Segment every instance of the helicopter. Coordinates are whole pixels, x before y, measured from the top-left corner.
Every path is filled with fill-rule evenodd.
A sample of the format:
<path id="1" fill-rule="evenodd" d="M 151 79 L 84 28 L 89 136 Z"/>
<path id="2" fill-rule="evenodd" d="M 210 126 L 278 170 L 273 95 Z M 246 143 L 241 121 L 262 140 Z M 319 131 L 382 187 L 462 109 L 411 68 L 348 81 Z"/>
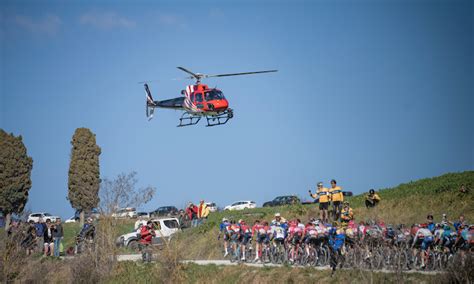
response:
<path id="1" fill-rule="evenodd" d="M 185 79 L 192 79 L 196 80 L 195 84 L 186 86 L 186 89 L 181 91 L 181 97 L 157 101 L 153 99 L 148 83 L 144 83 L 146 95 L 146 115 L 149 121 L 153 118 L 155 108 L 174 109 L 183 111 L 178 127 L 195 125 L 200 121 L 203 116 L 207 121 L 206 127 L 209 127 L 226 124 L 234 115 L 233 110 L 229 108 L 229 104 L 222 91 L 216 88 L 210 88 L 208 85 L 200 83 L 202 79 L 214 77 L 221 77 L 268 73 L 275 72 L 279 70 L 271 70 L 235 73 L 211 75 L 195 73 L 183 67 L 176 67 L 189 74 Z"/>

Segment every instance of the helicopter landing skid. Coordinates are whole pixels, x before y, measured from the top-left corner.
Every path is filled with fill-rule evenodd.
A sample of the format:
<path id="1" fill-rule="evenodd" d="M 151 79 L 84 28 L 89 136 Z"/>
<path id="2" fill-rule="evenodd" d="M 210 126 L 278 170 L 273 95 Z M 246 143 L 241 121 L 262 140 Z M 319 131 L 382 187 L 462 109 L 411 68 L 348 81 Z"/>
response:
<path id="1" fill-rule="evenodd" d="M 180 120 L 180 124 L 176 127 L 181 127 L 193 125 L 197 124 L 200 120 L 202 116 L 199 116 L 191 114 L 187 112 L 184 112 L 181 117 Z M 184 120 L 184 124 L 183 122 Z"/>
<path id="2" fill-rule="evenodd" d="M 210 127 L 220 125 L 226 124 L 232 117 L 233 119 L 233 110 L 231 109 L 227 109 L 227 110 L 223 112 L 216 115 L 210 116 L 206 116 L 207 122 L 207 123 L 206 127 Z M 217 119 L 217 123 L 216 121 Z"/>

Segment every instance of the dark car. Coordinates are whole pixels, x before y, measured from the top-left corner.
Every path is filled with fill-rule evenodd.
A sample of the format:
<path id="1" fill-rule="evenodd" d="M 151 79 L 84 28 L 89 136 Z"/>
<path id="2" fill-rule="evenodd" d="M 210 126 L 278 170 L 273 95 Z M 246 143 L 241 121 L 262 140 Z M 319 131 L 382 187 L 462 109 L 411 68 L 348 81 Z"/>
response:
<path id="1" fill-rule="evenodd" d="M 170 216 L 177 215 L 178 213 L 178 209 L 174 206 L 164 206 L 160 207 L 154 211 L 150 212 L 150 216 L 152 217 L 165 216 Z"/>
<path id="2" fill-rule="evenodd" d="M 263 207 L 269 207 L 285 205 L 289 205 L 298 204 L 300 203 L 300 199 L 296 196 L 279 196 L 277 197 L 271 201 L 265 202 L 263 205 Z"/>

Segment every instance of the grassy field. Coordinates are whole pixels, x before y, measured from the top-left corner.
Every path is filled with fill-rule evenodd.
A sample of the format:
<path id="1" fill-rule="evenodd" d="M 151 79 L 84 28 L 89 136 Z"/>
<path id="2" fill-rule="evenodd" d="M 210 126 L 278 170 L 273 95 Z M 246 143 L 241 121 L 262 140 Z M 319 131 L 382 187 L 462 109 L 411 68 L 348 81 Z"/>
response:
<path id="1" fill-rule="evenodd" d="M 356 221 L 381 218 L 388 224 L 406 224 L 421 223 L 425 222 L 428 213 L 434 214 L 435 221 L 441 221 L 442 214 L 446 213 L 451 220 L 457 219 L 460 213 L 464 214 L 467 220 L 474 220 L 474 195 L 472 190 L 466 194 L 459 193 L 460 184 L 465 184 L 469 189 L 474 187 L 474 171 L 467 171 L 462 173 L 452 173 L 437 177 L 420 180 L 399 185 L 393 188 L 383 189 L 379 191 L 382 201 L 376 208 L 366 209 L 364 203 L 364 194 L 348 198 L 354 211 Z M 189 229 L 179 234 L 179 238 L 183 246 L 186 258 L 195 259 L 222 259 L 221 246 L 222 242 L 217 240 L 219 222 L 224 217 L 231 218 L 235 220 L 244 219 L 250 224 L 256 219 L 271 221 L 275 212 L 279 212 L 286 218 L 300 218 L 305 221 L 312 217 L 318 217 L 319 211 L 315 203 L 310 205 L 300 205 L 269 208 L 259 208 L 250 210 L 221 212 L 211 214 L 207 223 L 197 228 Z"/>

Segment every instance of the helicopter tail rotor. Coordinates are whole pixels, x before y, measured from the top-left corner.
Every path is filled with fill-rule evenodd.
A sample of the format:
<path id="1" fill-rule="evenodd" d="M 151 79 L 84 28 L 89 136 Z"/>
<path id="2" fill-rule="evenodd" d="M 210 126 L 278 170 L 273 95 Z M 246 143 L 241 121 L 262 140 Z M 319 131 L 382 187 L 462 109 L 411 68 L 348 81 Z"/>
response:
<path id="1" fill-rule="evenodd" d="M 154 113 L 154 109 L 156 106 L 156 104 L 152 97 L 151 92 L 148 86 L 149 85 L 145 83 L 144 85 L 146 96 L 146 115 L 149 121 L 153 118 Z"/>

